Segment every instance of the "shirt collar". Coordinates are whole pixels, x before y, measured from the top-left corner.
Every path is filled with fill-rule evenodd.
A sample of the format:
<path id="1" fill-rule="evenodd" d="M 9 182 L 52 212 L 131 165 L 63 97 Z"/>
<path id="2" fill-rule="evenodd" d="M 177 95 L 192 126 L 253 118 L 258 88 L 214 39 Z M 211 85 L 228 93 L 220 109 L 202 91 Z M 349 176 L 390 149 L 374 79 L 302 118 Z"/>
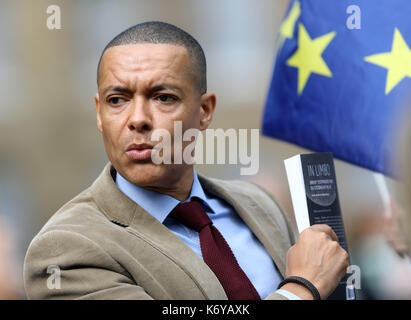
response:
<path id="1" fill-rule="evenodd" d="M 163 223 L 169 214 L 180 202 L 180 201 L 168 195 L 147 189 L 138 186 L 130 182 L 124 178 L 117 172 L 116 175 L 116 184 L 120 190 L 154 217 L 162 223 Z M 201 199 L 204 206 L 212 213 L 215 213 L 210 204 L 209 199 L 206 195 L 199 181 L 196 171 L 193 168 L 194 178 L 190 194 L 187 200 L 183 202 L 192 200 L 192 198 L 197 198 Z"/>

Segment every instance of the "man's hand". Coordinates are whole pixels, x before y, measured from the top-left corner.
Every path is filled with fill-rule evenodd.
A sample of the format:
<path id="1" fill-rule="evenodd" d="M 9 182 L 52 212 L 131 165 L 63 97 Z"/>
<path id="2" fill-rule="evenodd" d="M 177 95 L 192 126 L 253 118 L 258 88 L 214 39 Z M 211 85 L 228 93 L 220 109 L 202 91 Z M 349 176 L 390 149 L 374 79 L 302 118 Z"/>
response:
<path id="1" fill-rule="evenodd" d="M 297 243 L 288 250 L 286 266 L 286 276 L 297 276 L 305 278 L 309 281 L 316 287 L 320 294 L 322 299 L 326 299 L 333 291 L 337 286 L 342 277 L 346 274 L 347 267 L 349 266 L 348 257 L 348 253 L 339 245 L 337 236 L 329 226 L 322 224 L 318 224 L 305 229 L 299 236 Z M 288 283 L 281 288 L 291 292 L 304 299 L 313 299 L 311 292 L 301 285 L 293 283 Z"/>
<path id="2" fill-rule="evenodd" d="M 395 199 L 391 197 L 390 201 L 391 211 L 385 214 L 383 220 L 382 229 L 385 236 L 388 242 L 393 248 L 399 256 L 403 257 L 404 255 L 411 254 L 411 248 L 408 247 L 406 239 L 404 235 L 403 230 L 401 224 L 404 223 L 404 216 L 407 214 L 404 209 Z"/>

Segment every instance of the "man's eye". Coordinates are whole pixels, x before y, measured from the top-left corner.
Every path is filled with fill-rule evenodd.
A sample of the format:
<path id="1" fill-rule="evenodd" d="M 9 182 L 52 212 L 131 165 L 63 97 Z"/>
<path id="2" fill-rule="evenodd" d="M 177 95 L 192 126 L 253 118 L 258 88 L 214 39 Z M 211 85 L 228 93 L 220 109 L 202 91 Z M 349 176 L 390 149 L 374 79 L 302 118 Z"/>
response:
<path id="1" fill-rule="evenodd" d="M 157 99 L 164 103 L 172 103 L 177 101 L 178 99 L 178 98 L 172 95 L 166 94 L 162 94 L 157 97 Z"/>
<path id="2" fill-rule="evenodd" d="M 120 97 L 110 97 L 108 100 L 108 102 L 112 105 L 117 105 L 121 104 L 125 102 L 125 99 Z"/>

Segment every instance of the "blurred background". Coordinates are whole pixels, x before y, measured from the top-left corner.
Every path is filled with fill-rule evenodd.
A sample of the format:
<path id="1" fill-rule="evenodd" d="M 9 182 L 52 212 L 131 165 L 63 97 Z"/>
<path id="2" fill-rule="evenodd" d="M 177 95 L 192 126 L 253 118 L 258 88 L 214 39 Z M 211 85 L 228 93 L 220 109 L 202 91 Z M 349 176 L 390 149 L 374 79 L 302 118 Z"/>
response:
<path id="1" fill-rule="evenodd" d="M 54 212 L 93 182 L 103 168 L 107 160 L 102 140 L 97 130 L 93 99 L 96 89 L 96 67 L 102 49 L 115 35 L 134 24 L 150 20 L 160 20 L 174 24 L 191 33 L 202 45 L 206 55 L 208 67 L 208 89 L 217 94 L 217 107 L 212 128 L 260 128 L 263 110 L 273 69 L 275 54 L 275 41 L 289 0 L 213 0 L 203 1 L 197 0 L 79 1 L 39 0 L 35 1 L 1 0 L 0 5 L 0 183 L 0 214 L 3 237 L 7 232 L 8 256 L 0 261 L 3 270 L 8 270 L 8 278 L 15 289 L 15 295 L 6 298 L 25 298 L 22 281 L 23 260 L 29 243 Z M 364 228 L 364 220 L 370 216 L 381 216 L 384 209 L 372 173 L 366 170 L 335 160 L 340 199 L 349 248 L 355 247 L 359 232 Z M 220 178 L 253 180 L 274 193 L 292 218 L 293 213 L 283 160 L 296 154 L 308 151 L 296 146 L 270 138 L 260 137 L 260 169 L 256 176 L 240 176 L 240 165 L 197 165 L 198 172 Z M 46 11 L 49 5 L 58 5 L 61 10 L 61 30 L 49 30 L 45 22 L 49 16 Z M 387 181 L 390 188 L 396 183 L 391 180 Z M 356 264 L 355 256 L 351 256 L 351 263 Z"/>

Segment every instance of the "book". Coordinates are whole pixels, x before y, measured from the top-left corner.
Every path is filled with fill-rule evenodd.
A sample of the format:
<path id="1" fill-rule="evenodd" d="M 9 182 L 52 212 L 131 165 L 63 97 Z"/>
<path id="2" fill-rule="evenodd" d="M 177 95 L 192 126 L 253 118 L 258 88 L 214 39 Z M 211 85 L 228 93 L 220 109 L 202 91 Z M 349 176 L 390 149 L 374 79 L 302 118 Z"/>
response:
<path id="1" fill-rule="evenodd" d="M 299 233 L 314 224 L 326 224 L 330 226 L 337 235 L 340 245 L 348 252 L 344 226 L 339 201 L 335 171 L 332 153 L 326 152 L 320 153 L 300 154 L 284 160 L 285 167 L 290 190 L 296 223 Z M 334 292 L 327 298 L 330 300 L 355 300 L 355 291 L 352 284 L 347 285 L 348 274 L 342 278 Z"/>

